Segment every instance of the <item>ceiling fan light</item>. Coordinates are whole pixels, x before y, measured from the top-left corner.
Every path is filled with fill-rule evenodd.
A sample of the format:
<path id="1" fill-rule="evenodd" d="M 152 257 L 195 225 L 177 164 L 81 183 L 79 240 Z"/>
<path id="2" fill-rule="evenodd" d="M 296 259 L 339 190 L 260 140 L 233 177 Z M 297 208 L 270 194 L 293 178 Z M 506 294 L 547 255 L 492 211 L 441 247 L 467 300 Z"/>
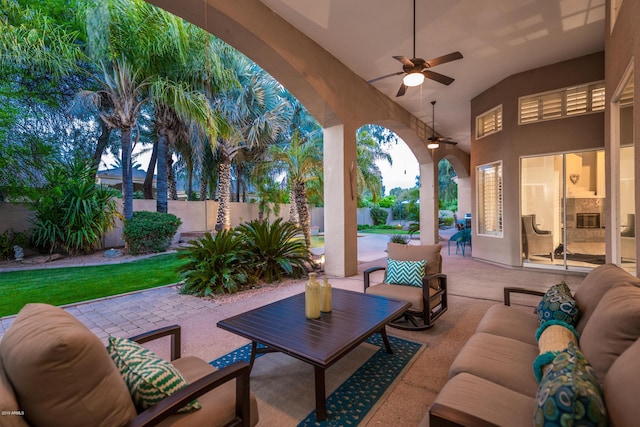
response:
<path id="1" fill-rule="evenodd" d="M 439 143 L 437 142 L 430 142 L 427 144 L 427 148 L 430 149 L 435 149 L 439 148 Z"/>
<path id="2" fill-rule="evenodd" d="M 406 75 L 403 79 L 404 86 L 405 85 L 411 87 L 417 86 L 421 85 L 424 81 L 425 77 L 421 72 L 414 72 Z"/>

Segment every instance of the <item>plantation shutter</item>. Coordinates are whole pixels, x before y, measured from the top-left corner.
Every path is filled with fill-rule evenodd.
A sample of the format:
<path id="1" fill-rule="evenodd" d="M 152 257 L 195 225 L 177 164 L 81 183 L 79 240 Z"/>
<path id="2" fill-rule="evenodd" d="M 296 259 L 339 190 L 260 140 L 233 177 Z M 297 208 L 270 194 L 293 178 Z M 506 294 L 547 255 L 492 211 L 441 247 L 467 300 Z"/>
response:
<path id="1" fill-rule="evenodd" d="M 502 163 L 498 162 L 492 164 L 481 166 L 477 168 L 478 182 L 478 234 L 502 236 Z"/>

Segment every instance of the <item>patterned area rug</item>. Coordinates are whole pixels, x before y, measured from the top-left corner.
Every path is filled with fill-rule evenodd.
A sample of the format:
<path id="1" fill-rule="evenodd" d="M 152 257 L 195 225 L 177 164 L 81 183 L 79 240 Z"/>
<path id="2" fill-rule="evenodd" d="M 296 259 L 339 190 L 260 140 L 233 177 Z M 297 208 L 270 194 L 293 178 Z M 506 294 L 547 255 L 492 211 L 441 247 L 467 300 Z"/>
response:
<path id="1" fill-rule="evenodd" d="M 421 344 L 391 336 L 388 337 L 394 353 L 386 354 L 380 334 L 375 334 L 326 371 L 327 409 L 328 417 L 326 421 L 318 422 L 315 418 L 314 376 L 312 366 L 280 353 L 259 354 L 251 375 L 251 388 L 258 400 L 260 420 L 259 425 L 302 426 L 355 426 L 360 423 L 422 348 Z M 211 362 L 213 366 L 220 368 L 239 360 L 249 361 L 251 346 L 248 344 Z"/>

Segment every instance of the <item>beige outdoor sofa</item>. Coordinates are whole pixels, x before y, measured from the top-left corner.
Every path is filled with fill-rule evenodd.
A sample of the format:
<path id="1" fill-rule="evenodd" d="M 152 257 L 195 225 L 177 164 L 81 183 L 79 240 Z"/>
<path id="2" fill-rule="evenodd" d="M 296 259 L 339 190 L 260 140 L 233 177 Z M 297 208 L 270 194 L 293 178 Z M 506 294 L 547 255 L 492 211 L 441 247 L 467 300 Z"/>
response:
<path id="1" fill-rule="evenodd" d="M 533 362 L 540 353 L 535 333 L 539 325 L 538 316 L 529 309 L 510 307 L 510 295 L 516 290 L 505 289 L 505 305 L 492 306 L 480 322 L 475 333 L 466 343 L 451 365 L 448 379 L 420 426 L 532 426 L 538 386 L 533 369 Z M 581 314 L 575 328 L 579 335 L 578 346 L 595 371 L 596 382 L 600 384 L 610 427 L 628 427 L 640 425 L 640 339 L 640 280 L 613 264 L 597 267 L 587 275 L 573 296 Z"/>
<path id="2" fill-rule="evenodd" d="M 190 384 L 162 400 L 158 404 L 138 413 L 125 383 L 101 340 L 76 318 L 61 308 L 43 304 L 27 304 L 19 313 L 0 341 L 0 427 L 44 426 L 49 427 L 148 426 L 153 425 L 181 427 L 224 426 L 254 426 L 258 421 L 257 403 L 249 388 L 249 364 L 240 362 L 219 370 L 197 357 L 180 357 L 180 326 L 170 326 L 132 338 L 135 342 L 144 343 L 161 337 L 172 342 L 171 355 L 172 363 Z M 175 413 L 196 398 L 202 409 L 187 413 Z"/>

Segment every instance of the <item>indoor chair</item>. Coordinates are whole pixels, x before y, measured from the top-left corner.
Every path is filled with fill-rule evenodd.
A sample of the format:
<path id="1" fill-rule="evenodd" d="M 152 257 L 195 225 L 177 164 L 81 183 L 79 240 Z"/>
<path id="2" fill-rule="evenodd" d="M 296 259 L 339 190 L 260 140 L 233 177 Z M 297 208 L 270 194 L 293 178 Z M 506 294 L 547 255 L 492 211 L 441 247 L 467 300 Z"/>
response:
<path id="1" fill-rule="evenodd" d="M 529 255 L 539 255 L 550 256 L 551 261 L 553 261 L 554 251 L 553 236 L 551 231 L 538 229 L 535 220 L 535 214 L 522 215 L 522 239 L 523 251 L 525 259 L 529 259 Z"/>
<path id="2" fill-rule="evenodd" d="M 383 296 L 388 298 L 410 302 L 412 304 L 403 315 L 391 322 L 389 326 L 407 330 L 422 330 L 431 328 L 436 320 L 447 311 L 447 290 L 446 275 L 442 274 L 442 268 L 441 245 L 410 245 L 391 243 L 388 244 L 388 259 L 399 261 L 426 261 L 426 267 L 421 282 L 421 286 L 417 286 L 389 283 L 387 280 L 389 271 L 387 267 L 373 267 L 364 271 L 364 289 L 367 294 Z M 384 280 L 380 284 L 371 284 L 371 274 L 380 270 L 385 270 Z"/>
<path id="3" fill-rule="evenodd" d="M 26 427 L 38 425 L 52 427 L 90 426 L 94 427 L 143 426 L 201 427 L 206 426 L 253 426 L 258 423 L 257 403 L 249 388 L 250 366 L 245 362 L 238 362 L 218 370 L 202 359 L 190 356 L 180 357 L 180 326 L 170 326 L 134 337 L 132 341 L 143 343 L 160 338 L 171 341 L 171 364 L 189 384 L 170 394 L 160 384 L 152 396 L 158 403 L 145 409 L 135 406 L 129 388 L 101 340 L 71 314 L 60 308 L 45 304 L 27 304 L 16 317 L 0 341 L 0 407 L 3 411 L 0 422 L 3 427 Z M 195 399 L 201 408 L 193 412 L 178 413 Z M 151 382 L 149 378 L 136 371 L 137 376 Z M 165 371 L 162 382 L 168 383 Z M 156 363 L 143 365 L 154 367 Z"/>

